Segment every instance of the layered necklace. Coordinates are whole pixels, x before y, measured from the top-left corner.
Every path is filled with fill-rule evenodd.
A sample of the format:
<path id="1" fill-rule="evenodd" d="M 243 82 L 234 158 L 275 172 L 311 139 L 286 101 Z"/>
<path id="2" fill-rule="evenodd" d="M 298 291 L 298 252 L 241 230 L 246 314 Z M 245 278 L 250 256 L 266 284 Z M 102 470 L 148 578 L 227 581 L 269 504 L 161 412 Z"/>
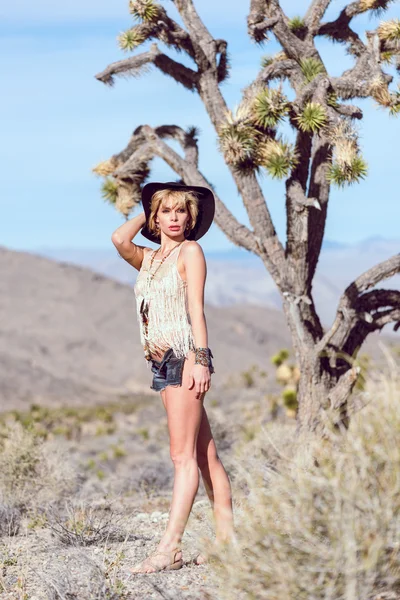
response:
<path id="1" fill-rule="evenodd" d="M 158 270 L 161 266 L 163 263 L 174 250 L 183 243 L 184 240 L 183 240 L 173 247 L 162 259 L 157 267 L 153 273 L 151 273 L 152 266 L 156 255 L 159 251 L 161 247 L 154 252 L 151 258 L 149 270 L 149 282 L 153 279 Z"/>

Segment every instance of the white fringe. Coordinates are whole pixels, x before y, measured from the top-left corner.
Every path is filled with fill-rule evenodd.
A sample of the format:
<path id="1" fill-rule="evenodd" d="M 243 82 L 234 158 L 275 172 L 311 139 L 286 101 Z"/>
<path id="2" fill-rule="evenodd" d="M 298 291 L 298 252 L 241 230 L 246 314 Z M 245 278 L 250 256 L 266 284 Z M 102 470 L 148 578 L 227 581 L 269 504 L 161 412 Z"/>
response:
<path id="1" fill-rule="evenodd" d="M 168 348 L 172 348 L 178 358 L 187 357 L 190 350 L 195 350 L 195 345 L 187 302 L 187 284 L 180 277 L 177 265 L 178 252 L 173 251 L 157 271 L 154 278 L 150 281 L 150 274 L 148 270 L 150 263 L 150 256 L 146 258 L 138 275 L 134 288 L 136 299 L 137 318 L 140 326 L 140 338 L 144 349 L 147 344 L 152 355 L 162 355 Z M 140 312 L 140 308 L 143 298 L 149 305 L 148 320 L 148 334 L 146 337 Z M 153 273 L 160 263 L 154 261 L 152 268 Z"/>

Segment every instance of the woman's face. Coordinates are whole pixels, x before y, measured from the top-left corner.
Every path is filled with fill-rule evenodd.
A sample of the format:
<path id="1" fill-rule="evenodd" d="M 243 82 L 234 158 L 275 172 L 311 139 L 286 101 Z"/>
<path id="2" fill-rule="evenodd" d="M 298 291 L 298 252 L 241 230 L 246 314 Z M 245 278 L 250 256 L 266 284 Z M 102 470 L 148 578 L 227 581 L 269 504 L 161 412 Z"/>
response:
<path id="1" fill-rule="evenodd" d="M 186 226 L 190 218 L 186 205 L 181 206 L 173 203 L 171 200 L 166 200 L 159 207 L 155 220 L 159 224 L 160 230 L 170 237 L 177 238 L 182 237 L 185 232 Z"/>

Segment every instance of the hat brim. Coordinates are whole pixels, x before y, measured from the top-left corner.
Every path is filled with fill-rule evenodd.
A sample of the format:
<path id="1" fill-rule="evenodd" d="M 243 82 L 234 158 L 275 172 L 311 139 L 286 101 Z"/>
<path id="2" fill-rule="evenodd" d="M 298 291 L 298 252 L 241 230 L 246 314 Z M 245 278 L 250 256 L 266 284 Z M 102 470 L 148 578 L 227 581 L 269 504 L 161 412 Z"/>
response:
<path id="1" fill-rule="evenodd" d="M 140 233 L 147 239 L 155 243 L 160 244 L 160 238 L 153 234 L 148 228 L 148 221 L 150 214 L 151 199 L 154 193 L 160 190 L 167 189 L 193 191 L 198 193 L 198 205 L 199 211 L 195 226 L 186 237 L 186 239 L 197 240 L 204 236 L 212 224 L 215 212 L 215 199 L 212 191 L 208 188 L 201 186 L 189 186 L 174 182 L 161 183 L 163 182 L 152 182 L 143 186 L 142 191 L 142 203 L 146 218 L 146 222 Z"/>

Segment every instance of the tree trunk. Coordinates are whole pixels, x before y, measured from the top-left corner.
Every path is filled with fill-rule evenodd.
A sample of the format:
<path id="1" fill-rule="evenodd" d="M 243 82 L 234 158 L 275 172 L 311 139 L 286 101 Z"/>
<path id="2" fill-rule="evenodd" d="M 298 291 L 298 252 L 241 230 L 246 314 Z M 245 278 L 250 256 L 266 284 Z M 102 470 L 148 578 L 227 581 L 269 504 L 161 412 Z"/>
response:
<path id="1" fill-rule="evenodd" d="M 314 356 L 309 356 L 306 360 L 302 359 L 298 360 L 301 374 L 298 389 L 298 404 L 296 434 L 299 435 L 304 431 L 316 433 L 322 437 L 326 437 L 330 435 L 334 429 L 338 429 L 341 426 L 347 428 L 349 422 L 346 409 L 347 405 L 347 400 L 342 404 L 339 411 L 332 410 L 330 397 L 330 393 L 338 383 L 335 378 L 325 371 L 321 371 L 321 361 Z"/>
<path id="2" fill-rule="evenodd" d="M 323 330 L 317 315 L 313 302 L 304 302 L 293 294 L 287 293 L 284 295 L 283 308 L 291 333 L 295 358 L 300 371 L 300 378 L 297 392 L 298 408 L 296 416 L 297 423 L 296 434 L 299 435 L 304 432 L 313 432 L 323 437 L 330 437 L 342 428 L 347 429 L 349 422 L 349 405 L 351 394 L 360 372 L 360 368 L 352 366 L 351 362 L 337 356 L 337 349 L 328 344 L 321 346 L 323 339 Z"/>
<path id="3" fill-rule="evenodd" d="M 95 77 L 111 86 L 116 75 L 137 74 L 151 64 L 189 90 L 199 94 L 217 134 L 226 162 L 249 217 L 250 228 L 240 223 L 215 192 L 215 222 L 233 243 L 246 249 L 259 257 L 272 277 L 283 299 L 283 308 L 291 334 L 295 357 L 301 373 L 298 391 L 297 433 L 309 431 L 328 437 L 342 427 L 347 428 L 354 401 L 351 394 L 361 369 L 352 364 L 368 334 L 394 322 L 395 332 L 400 326 L 400 290 L 373 289 L 379 282 L 400 272 L 400 253 L 365 271 L 346 287 L 340 299 L 332 327 L 325 333 L 313 303 L 312 285 L 321 251 L 328 211 L 331 183 L 341 186 L 365 177 L 366 164 L 360 154 L 356 133 L 347 120 L 362 118 L 362 110 L 343 101 L 359 97 L 373 97 L 376 102 L 396 113 L 400 106 L 398 94 L 388 88 L 394 77 L 382 70 L 384 55 L 400 60 L 399 35 L 387 34 L 387 26 L 392 31 L 394 23 L 367 32 L 365 43 L 351 27 L 352 19 L 368 10 L 375 11 L 375 3 L 352 2 L 342 10 L 335 21 L 321 23 L 330 0 L 312 0 L 300 29 L 295 29 L 277 0 L 251 0 L 248 21 L 249 35 L 258 43 L 264 42 L 269 31 L 283 47 L 260 71 L 257 77 L 245 90 L 236 115 L 231 114 L 220 87 L 230 71 L 226 40 L 213 38 L 196 11 L 193 0 L 174 0 L 184 26 L 172 20 L 162 5 L 150 3 L 148 14 L 121 39 L 123 49 L 130 50 L 147 40 L 155 39 L 170 47 L 184 52 L 196 65 L 195 70 L 169 57 L 154 42 L 149 50 L 110 65 Z M 199 169 L 195 127 L 186 131 L 175 125 L 163 125 L 155 129 L 143 124 L 135 130 L 126 149 L 98 166 L 96 172 L 104 176 L 112 174 L 117 185 L 117 201 L 114 188 L 104 190 L 124 216 L 130 208 L 140 202 L 140 188 L 150 172 L 149 164 L 154 157 L 162 158 L 187 185 L 212 186 Z M 286 179 L 287 240 L 285 249 L 278 236 L 258 178 L 260 169 Z M 355 59 L 354 66 L 337 77 L 330 76 L 313 40 L 319 35 L 347 45 L 347 50 Z M 258 97 L 261 87 L 266 93 L 275 79 L 288 82 L 297 97 L 292 101 L 286 98 L 284 105 L 270 96 L 267 104 L 272 102 L 265 120 L 265 96 Z M 297 132 L 294 153 L 279 141 L 278 124 L 285 115 Z M 164 141 L 168 138 L 175 139 L 182 147 L 184 158 Z M 131 4 L 142 14 L 142 2 L 131 0 Z M 288 163 L 285 173 L 282 164 L 282 156 Z M 390 0 L 382 0 L 382 11 Z M 130 186 L 132 199 L 126 198 Z"/>

